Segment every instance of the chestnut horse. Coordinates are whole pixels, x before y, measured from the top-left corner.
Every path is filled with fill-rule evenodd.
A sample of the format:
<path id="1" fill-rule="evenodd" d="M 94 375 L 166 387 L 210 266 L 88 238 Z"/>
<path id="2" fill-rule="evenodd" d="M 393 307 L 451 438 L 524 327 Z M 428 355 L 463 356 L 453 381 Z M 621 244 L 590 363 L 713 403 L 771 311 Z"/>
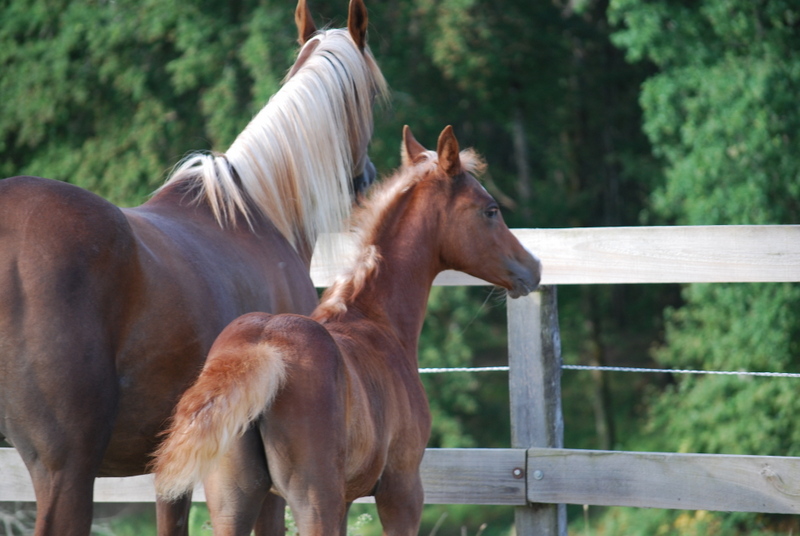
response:
<path id="1" fill-rule="evenodd" d="M 472 150 L 460 153 L 451 126 L 442 131 L 436 153 L 424 149 L 405 127 L 401 170 L 381 187 L 360 216 L 361 249 L 358 263 L 351 273 L 335 282 L 311 316 L 252 313 L 239 317 L 220 334 L 196 383 L 182 395 L 167 438 L 159 449 L 154 463 L 157 493 L 166 498 L 180 497 L 206 475 L 206 493 L 216 536 L 247 535 L 258 504 L 271 490 L 285 498 L 292 510 L 300 535 L 344 534 L 348 504 L 361 496 L 374 495 L 385 535 L 417 535 L 423 501 L 419 467 L 429 437 L 431 417 L 418 371 L 417 345 L 432 281 L 441 270 L 457 269 L 507 289 L 511 298 L 526 294 L 538 287 L 541 263 L 523 247 L 505 225 L 495 201 L 471 174 L 482 165 Z M 260 446 L 241 433 L 256 426 L 261 434 Z"/>
<path id="2" fill-rule="evenodd" d="M 317 233 L 340 230 L 348 218 L 355 191 L 351 181 L 365 185 L 364 174 L 375 176 L 366 151 L 372 132 L 373 99 L 385 93 L 385 82 L 366 44 L 367 14 L 362 0 L 351 0 L 347 28 L 317 32 L 304 0 L 299 0 L 296 16 L 302 48 L 283 85 L 223 155 L 196 154 L 186 159 L 148 202 L 136 208 L 121 209 L 93 194 L 66 183 L 34 177 L 16 177 L 0 181 L 0 433 L 17 449 L 30 472 L 37 500 L 36 535 L 86 536 L 91 527 L 94 478 L 98 476 L 126 476 L 144 474 L 181 392 L 194 382 L 217 335 L 235 318 L 250 311 L 311 313 L 318 300 L 308 272 Z M 175 503 L 158 502 L 159 534 L 185 534 L 189 497 Z M 272 513 L 279 515 L 282 534 L 283 504 L 278 498 L 265 509 L 263 525 L 269 527 Z"/>

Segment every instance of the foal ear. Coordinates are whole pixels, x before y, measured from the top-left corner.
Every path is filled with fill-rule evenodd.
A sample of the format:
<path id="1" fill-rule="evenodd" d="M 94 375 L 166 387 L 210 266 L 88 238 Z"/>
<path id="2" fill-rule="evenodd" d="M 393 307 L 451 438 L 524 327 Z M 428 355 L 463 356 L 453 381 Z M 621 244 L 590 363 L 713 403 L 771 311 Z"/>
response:
<path id="1" fill-rule="evenodd" d="M 455 176 L 462 172 L 459 153 L 459 146 L 453 130 L 452 126 L 448 125 L 442 132 L 439 137 L 437 147 L 437 151 L 440 169 L 445 172 L 448 176 Z"/>
<path id="2" fill-rule="evenodd" d="M 403 140 L 401 146 L 401 163 L 403 167 L 408 167 L 414 164 L 415 159 L 421 154 L 428 150 L 418 142 L 413 135 L 409 126 L 405 125 L 403 128 Z"/>
<path id="3" fill-rule="evenodd" d="M 303 45 L 316 33 L 317 29 L 312 17 L 310 10 L 307 5 L 306 0 L 298 0 L 298 2 L 295 13 L 295 20 L 298 30 L 298 41 L 300 45 Z"/>
<path id="4" fill-rule="evenodd" d="M 354 42 L 362 52 L 366 46 L 366 36 L 368 24 L 368 15 L 366 7 L 363 0 L 350 0 L 348 18 L 348 30 Z"/>

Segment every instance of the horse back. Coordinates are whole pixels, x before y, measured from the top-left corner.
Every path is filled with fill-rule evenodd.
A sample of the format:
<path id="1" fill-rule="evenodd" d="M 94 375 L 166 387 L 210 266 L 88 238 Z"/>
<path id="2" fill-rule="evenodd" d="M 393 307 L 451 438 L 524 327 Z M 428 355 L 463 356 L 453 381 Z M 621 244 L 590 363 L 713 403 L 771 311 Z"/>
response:
<path id="1" fill-rule="evenodd" d="M 151 453 L 179 395 L 197 376 L 215 336 L 235 317 L 252 310 L 310 312 L 317 298 L 306 267 L 288 243 L 264 226 L 255 234 L 246 225 L 235 230 L 223 229 L 199 206 L 181 196 L 159 197 L 136 209 L 121 209 L 90 192 L 62 182 L 32 177 L 19 177 L 0 181 L 0 328 L 0 415 L 10 416 L 0 423 L 0 432 L 23 450 L 34 430 L 46 430 L 55 446 L 70 433 L 76 433 L 74 449 L 81 438 L 107 446 L 100 476 L 125 476 L 144 472 Z M 52 416 L 41 413 L 44 407 L 57 408 Z"/>

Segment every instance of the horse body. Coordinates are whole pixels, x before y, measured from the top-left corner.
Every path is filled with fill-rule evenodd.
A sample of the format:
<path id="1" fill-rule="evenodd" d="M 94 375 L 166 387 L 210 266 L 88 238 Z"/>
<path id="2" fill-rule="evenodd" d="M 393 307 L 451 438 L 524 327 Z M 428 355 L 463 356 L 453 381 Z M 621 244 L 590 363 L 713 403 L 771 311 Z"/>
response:
<path id="1" fill-rule="evenodd" d="M 97 411 L 104 411 L 106 420 L 116 419 L 97 476 L 126 476 L 144 473 L 157 439 L 181 392 L 193 381 L 216 335 L 234 318 L 246 312 L 263 309 L 278 312 L 310 312 L 318 301 L 308 274 L 308 265 L 266 219 L 256 221 L 252 232 L 245 224 L 233 230 L 220 228 L 204 205 L 181 205 L 182 193 L 165 191 L 141 208 L 122 210 L 85 191 L 65 183 L 35 178 L 18 178 L 0 182 L 0 250 L 4 251 L 2 272 L 9 278 L 0 284 L 5 296 L 18 296 L 0 311 L 4 339 L 18 338 L 9 348 L 26 348 L 24 352 L 4 352 L 3 368 L 11 372 L 0 378 L 0 411 L 9 420 L 8 435 L 25 457 L 25 442 L 14 426 L 27 427 L 41 414 L 48 398 L 30 396 L 54 374 L 61 388 L 51 410 L 68 411 L 70 401 L 84 399 L 85 408 L 71 408 L 70 415 L 51 415 L 53 423 L 40 432 L 53 437 L 47 441 L 55 445 L 67 441 L 82 419 L 94 419 Z M 47 368 L 31 367 L 34 355 Z M 108 431 L 92 439 L 102 446 Z M 51 208 L 43 215 L 39 209 L 43 205 Z M 78 396 L 96 390 L 92 398 Z"/>
<path id="2" fill-rule="evenodd" d="M 308 274 L 308 259 L 300 256 L 267 219 L 259 218 L 253 222 L 253 232 L 244 225 L 225 231 L 211 223 L 211 214 L 191 208 L 185 213 L 175 213 L 174 205 L 156 199 L 140 208 L 124 211 L 133 231 L 137 255 L 131 262 L 137 267 L 131 281 L 127 336 L 120 337 L 116 358 L 118 381 L 123 383 L 132 376 L 151 378 L 149 382 L 131 382 L 121 391 L 118 419 L 99 475 L 141 474 L 145 472 L 159 432 L 170 415 L 179 396 L 194 379 L 214 339 L 231 320 L 244 313 L 265 307 L 274 312 L 308 312 L 316 306 L 317 296 Z M 133 463 L 129 468 L 114 461 L 117 452 L 123 453 L 121 463 Z M 185 355 L 197 356 L 194 366 L 187 366 Z M 138 452 L 136 457 L 125 455 L 127 451 Z M 145 338 L 140 333 L 153 334 Z"/>
<path id="3" fill-rule="evenodd" d="M 177 399 L 196 377 L 216 336 L 233 318 L 250 311 L 311 313 L 318 300 L 308 272 L 316 235 L 339 229 L 353 201 L 353 185 L 370 166 L 366 151 L 372 130 L 371 106 L 386 84 L 365 44 L 366 10 L 361 0 L 351 0 L 349 29 L 316 32 L 304 0 L 299 1 L 297 14 L 302 50 L 285 84 L 253 120 L 224 155 L 192 155 L 147 203 L 123 210 L 95 195 L 67 183 L 34 177 L 16 177 L 0 181 L 0 433 L 17 449 L 30 472 L 37 498 L 36 535 L 88 535 L 91 522 L 94 477 L 143 475 Z M 190 494 L 175 503 L 157 502 L 159 534 L 185 534 Z M 259 533 L 283 527 L 281 501 L 266 503 Z"/>
<path id="4" fill-rule="evenodd" d="M 271 490 L 287 499 L 300 532 L 305 535 L 343 533 L 348 506 L 358 497 L 374 495 L 385 534 L 417 534 L 424 497 L 418 470 L 430 432 L 431 416 L 417 368 L 417 345 L 430 289 L 436 274 L 446 269 L 459 269 L 508 289 L 512 298 L 530 292 L 539 284 L 540 264 L 512 235 L 499 215 L 496 203 L 469 172 L 479 167 L 471 152 L 460 153 L 450 127 L 441 134 L 437 153 L 428 152 L 404 130 L 404 171 L 390 180 L 362 217 L 362 253 L 355 270 L 331 286 L 311 316 L 250 313 L 236 319 L 220 334 L 196 383 L 185 392 L 178 404 L 168 437 L 158 450 L 155 465 L 157 491 L 166 498 L 178 497 L 203 477 L 216 535 L 246 534 L 253 507 Z M 239 440 L 237 435 L 257 425 L 261 436 L 261 451 L 248 434 Z"/>

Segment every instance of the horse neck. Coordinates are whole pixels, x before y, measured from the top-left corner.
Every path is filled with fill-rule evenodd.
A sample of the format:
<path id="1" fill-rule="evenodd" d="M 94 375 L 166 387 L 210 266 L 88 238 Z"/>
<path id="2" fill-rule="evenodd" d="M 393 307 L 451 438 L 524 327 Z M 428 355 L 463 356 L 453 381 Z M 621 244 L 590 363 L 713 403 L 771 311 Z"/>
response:
<path id="1" fill-rule="evenodd" d="M 287 81 L 240 134 L 224 155 L 237 174 L 242 188 L 252 205 L 268 216 L 279 230 L 304 256 L 312 251 L 319 233 L 336 232 L 346 227 L 352 205 L 350 179 L 354 167 L 353 147 L 366 147 L 372 123 L 371 100 L 360 109 L 353 109 L 358 102 L 357 95 L 350 95 L 351 87 L 340 80 L 341 72 L 310 68 L 314 61 L 325 61 L 313 57 L 307 60 L 308 65 Z M 368 83 L 360 81 L 361 94 L 369 95 Z M 313 128 L 300 128 L 309 120 L 313 121 Z M 353 120 L 353 125 L 343 124 L 343 117 Z M 359 73 L 356 65 L 352 65 L 352 77 Z M 365 139 L 350 139 L 360 136 Z"/>
<path id="2" fill-rule="evenodd" d="M 411 216 L 407 213 L 393 221 L 386 221 L 373 241 L 381 260 L 378 269 L 372 272 L 365 282 L 363 291 L 357 294 L 348 308 L 356 310 L 367 318 L 383 320 L 416 359 L 417 343 L 424 319 L 428 299 L 434 278 L 442 269 L 438 254 L 436 225 L 435 218 Z"/>

